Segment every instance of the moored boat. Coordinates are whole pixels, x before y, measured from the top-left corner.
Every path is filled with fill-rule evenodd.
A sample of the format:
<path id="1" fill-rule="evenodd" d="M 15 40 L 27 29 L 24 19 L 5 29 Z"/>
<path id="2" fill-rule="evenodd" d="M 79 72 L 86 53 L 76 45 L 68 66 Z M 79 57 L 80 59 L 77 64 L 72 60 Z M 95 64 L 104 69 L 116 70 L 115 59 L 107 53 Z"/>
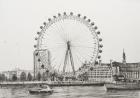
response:
<path id="1" fill-rule="evenodd" d="M 117 82 L 115 83 L 106 83 L 105 85 L 107 90 L 140 90 L 140 83 L 138 82 Z"/>

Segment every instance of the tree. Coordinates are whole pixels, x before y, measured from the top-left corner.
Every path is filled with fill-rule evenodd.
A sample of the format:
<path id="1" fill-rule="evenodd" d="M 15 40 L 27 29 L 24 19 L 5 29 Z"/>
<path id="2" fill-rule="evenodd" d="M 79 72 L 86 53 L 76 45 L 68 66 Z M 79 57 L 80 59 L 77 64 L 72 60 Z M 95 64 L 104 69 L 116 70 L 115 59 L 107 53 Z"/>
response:
<path id="1" fill-rule="evenodd" d="M 58 80 L 61 81 L 63 81 L 64 77 L 65 76 L 60 75 L 59 77 L 58 75 Z"/>
<path id="2" fill-rule="evenodd" d="M 27 78 L 28 81 L 31 81 L 33 79 L 31 73 L 29 71 Z"/>
<path id="3" fill-rule="evenodd" d="M 54 81 L 58 76 L 56 72 L 54 72 L 50 73 L 51 82 L 52 81 Z"/>
<path id="4" fill-rule="evenodd" d="M 27 80 L 26 79 L 26 73 L 24 72 L 22 72 L 20 76 L 20 80 L 23 81 Z"/>
<path id="5" fill-rule="evenodd" d="M 49 70 L 47 68 L 46 73 L 46 77 L 48 80 L 49 76 Z"/>
<path id="6" fill-rule="evenodd" d="M 5 74 L 0 74 L 0 81 L 5 81 L 6 79 L 6 78 Z"/>
<path id="7" fill-rule="evenodd" d="M 88 75 L 86 71 L 83 75 L 84 82 L 85 81 L 89 80 L 88 79 Z"/>
<path id="8" fill-rule="evenodd" d="M 41 80 L 41 76 L 40 71 L 37 75 L 37 80 L 40 81 Z"/>
<path id="9" fill-rule="evenodd" d="M 2 74 L 0 74 L 0 81 L 4 81 L 2 79 Z"/>
<path id="10" fill-rule="evenodd" d="M 88 80 L 88 76 L 87 72 L 83 73 L 78 76 L 79 79 L 83 81 L 87 81 Z"/>
<path id="11" fill-rule="evenodd" d="M 17 79 L 17 75 L 15 74 L 13 74 L 12 79 L 12 81 L 16 81 Z"/>
<path id="12" fill-rule="evenodd" d="M 43 72 L 42 76 L 42 80 L 45 81 L 47 80 L 47 73 L 45 72 Z"/>

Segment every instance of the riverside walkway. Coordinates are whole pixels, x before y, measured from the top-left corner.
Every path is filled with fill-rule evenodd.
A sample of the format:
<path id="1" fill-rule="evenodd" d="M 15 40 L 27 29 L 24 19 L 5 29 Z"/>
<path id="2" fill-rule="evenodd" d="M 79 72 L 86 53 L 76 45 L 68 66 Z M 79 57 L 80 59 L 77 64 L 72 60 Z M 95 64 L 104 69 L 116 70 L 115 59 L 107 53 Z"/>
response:
<path id="1" fill-rule="evenodd" d="M 15 82 L 0 82 L 0 85 L 1 87 L 6 86 L 32 86 L 41 84 L 53 86 L 93 86 L 91 85 L 99 86 L 103 86 L 104 84 L 104 82 L 92 81 L 24 81 L 20 82 L 22 81 L 19 81 Z"/>

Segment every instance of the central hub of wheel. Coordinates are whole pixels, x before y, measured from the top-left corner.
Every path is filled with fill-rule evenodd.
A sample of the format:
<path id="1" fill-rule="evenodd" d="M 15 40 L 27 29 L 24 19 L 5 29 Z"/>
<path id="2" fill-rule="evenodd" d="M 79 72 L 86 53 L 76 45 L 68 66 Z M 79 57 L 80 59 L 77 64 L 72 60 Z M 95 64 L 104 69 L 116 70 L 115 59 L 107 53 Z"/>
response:
<path id="1" fill-rule="evenodd" d="M 70 50 L 70 41 L 67 41 L 67 49 Z"/>

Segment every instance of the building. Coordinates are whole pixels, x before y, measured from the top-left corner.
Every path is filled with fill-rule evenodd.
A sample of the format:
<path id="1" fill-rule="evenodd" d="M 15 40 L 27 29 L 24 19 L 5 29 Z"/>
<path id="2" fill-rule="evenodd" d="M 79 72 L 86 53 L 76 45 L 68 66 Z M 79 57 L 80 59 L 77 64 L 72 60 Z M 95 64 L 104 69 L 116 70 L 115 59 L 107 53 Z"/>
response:
<path id="1" fill-rule="evenodd" d="M 136 80 L 140 80 L 140 63 L 127 63 L 126 60 L 126 56 L 124 50 L 123 51 L 123 57 L 122 55 L 123 59 L 122 62 L 112 62 L 112 68 L 114 69 L 113 74 L 114 75 L 119 75 L 123 76 L 126 81 L 129 80 L 127 81 L 131 80 L 130 81 Z"/>
<path id="2" fill-rule="evenodd" d="M 117 73 L 114 74 L 119 75 L 125 76 L 123 77 L 127 80 L 140 80 L 140 63 L 124 63 L 126 64 L 122 63 L 116 63 L 118 64 L 114 64 L 112 65 L 116 68 L 114 69 L 117 70 Z"/>
<path id="3" fill-rule="evenodd" d="M 43 74 L 46 70 L 50 70 L 51 69 L 50 62 L 50 52 L 49 51 L 45 49 L 46 50 L 35 50 L 34 53 L 34 77 L 36 78 L 38 74 L 38 73 Z"/>
<path id="4" fill-rule="evenodd" d="M 121 74 L 128 80 L 140 80 L 140 63 L 128 63 L 124 64 L 121 64 L 120 67 L 120 74 Z"/>
<path id="5" fill-rule="evenodd" d="M 88 80 L 95 81 L 104 82 L 108 82 L 112 81 L 112 70 L 110 66 L 107 65 L 109 64 L 102 64 L 100 65 L 96 65 L 92 67 L 91 66 L 87 73 L 88 79 Z"/>
<path id="6" fill-rule="evenodd" d="M 111 64 L 102 63 L 96 64 L 94 65 L 89 63 L 87 64 L 82 64 L 84 65 L 80 68 L 79 73 L 84 75 L 88 78 L 85 78 L 89 81 L 93 81 L 104 82 L 108 82 L 112 81 L 112 69 L 110 65 Z"/>
<path id="7" fill-rule="evenodd" d="M 18 68 L 15 68 L 15 69 L 8 71 L 4 71 L 0 74 L 4 74 L 6 78 L 6 80 L 12 80 L 13 76 L 15 75 L 17 78 L 17 80 L 20 80 L 20 76 L 23 71 L 26 75 L 26 78 L 29 72 L 33 77 L 33 71 L 31 70 L 22 70 Z"/>

